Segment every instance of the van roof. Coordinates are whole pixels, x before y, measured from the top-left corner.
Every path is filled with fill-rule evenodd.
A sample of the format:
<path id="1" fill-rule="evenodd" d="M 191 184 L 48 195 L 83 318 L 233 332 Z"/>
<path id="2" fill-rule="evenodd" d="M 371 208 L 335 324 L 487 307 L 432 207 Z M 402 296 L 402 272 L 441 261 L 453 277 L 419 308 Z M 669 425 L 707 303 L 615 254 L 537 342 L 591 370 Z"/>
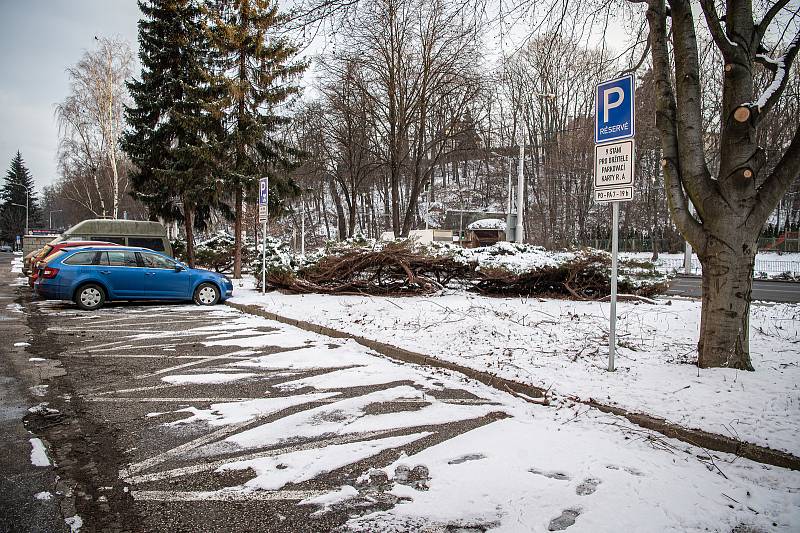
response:
<path id="1" fill-rule="evenodd" d="M 116 219 L 87 219 L 71 227 L 65 231 L 63 235 L 67 237 L 71 235 L 103 235 L 114 236 L 119 235 L 126 236 L 130 235 L 143 236 L 157 236 L 162 237 L 166 236 L 166 231 L 162 223 L 151 221 L 128 220 Z"/>

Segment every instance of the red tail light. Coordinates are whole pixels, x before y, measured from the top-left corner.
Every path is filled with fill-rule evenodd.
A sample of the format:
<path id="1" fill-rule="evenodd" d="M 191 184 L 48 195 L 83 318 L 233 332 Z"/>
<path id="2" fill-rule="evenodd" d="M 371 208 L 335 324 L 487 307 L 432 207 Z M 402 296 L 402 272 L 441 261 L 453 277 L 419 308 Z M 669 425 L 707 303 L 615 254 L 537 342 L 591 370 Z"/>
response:
<path id="1" fill-rule="evenodd" d="M 45 267 L 41 272 L 40 276 L 41 278 L 50 279 L 54 278 L 58 273 L 59 269 L 55 268 Z"/>

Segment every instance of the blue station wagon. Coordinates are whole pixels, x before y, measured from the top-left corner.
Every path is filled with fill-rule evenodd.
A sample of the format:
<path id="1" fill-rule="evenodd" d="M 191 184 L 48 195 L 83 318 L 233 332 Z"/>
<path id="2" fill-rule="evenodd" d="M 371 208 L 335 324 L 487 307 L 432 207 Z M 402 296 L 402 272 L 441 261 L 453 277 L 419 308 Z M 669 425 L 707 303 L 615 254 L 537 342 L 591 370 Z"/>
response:
<path id="1" fill-rule="evenodd" d="M 63 250 L 52 255 L 40 267 L 36 287 L 37 292 L 43 299 L 60 300 L 72 300 L 81 308 L 87 310 L 99 309 L 108 300 L 191 300 L 200 305 L 214 305 L 232 296 L 233 287 L 231 281 L 223 275 L 205 270 L 191 268 L 167 256 L 145 248 L 113 246 L 90 246 Z"/>

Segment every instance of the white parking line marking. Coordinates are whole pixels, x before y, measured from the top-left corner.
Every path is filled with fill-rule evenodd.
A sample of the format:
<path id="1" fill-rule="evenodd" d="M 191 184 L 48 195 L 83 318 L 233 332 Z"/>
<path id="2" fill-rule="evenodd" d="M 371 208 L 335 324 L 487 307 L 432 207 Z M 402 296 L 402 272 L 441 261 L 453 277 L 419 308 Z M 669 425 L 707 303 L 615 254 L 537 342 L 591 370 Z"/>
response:
<path id="1" fill-rule="evenodd" d="M 263 397 L 107 397 L 109 396 L 101 397 L 87 397 L 84 401 L 104 403 L 123 403 L 127 402 L 134 403 L 138 402 L 147 403 L 156 403 L 160 402 L 167 403 L 206 403 L 237 402 L 263 399 Z"/>
<path id="2" fill-rule="evenodd" d="M 103 396 L 85 397 L 86 401 L 94 402 L 117 403 L 131 402 L 174 403 L 230 403 L 263 399 L 263 397 L 117 397 Z M 388 404 L 428 404 L 436 402 L 460 405 L 503 405 L 498 402 L 489 401 L 480 399 L 429 399 L 399 398 L 391 401 L 381 402 Z M 336 403 L 343 398 L 320 399 L 307 403 Z M 107 394 L 124 391 L 112 391 Z"/>
<path id="3" fill-rule="evenodd" d="M 140 462 L 128 466 L 126 470 L 128 474 L 134 474 L 150 468 L 167 460 L 172 457 L 191 450 L 214 441 L 219 440 L 239 431 L 244 428 L 287 409 L 301 407 L 305 407 L 320 403 L 329 403 L 324 401 L 332 398 L 327 398 L 320 397 L 316 398 L 306 398 L 307 401 L 300 402 L 293 405 L 289 404 L 277 411 L 271 411 L 261 416 L 257 416 L 239 423 L 223 427 L 217 430 Z M 334 393 L 329 396 L 335 396 L 338 394 Z"/>
<path id="4" fill-rule="evenodd" d="M 190 346 L 198 344 L 194 342 L 184 343 L 179 343 L 150 344 L 137 345 L 131 344 L 126 344 L 121 346 L 117 346 L 113 348 L 97 348 L 85 350 L 85 352 L 97 352 L 121 349 L 129 349 L 134 350 L 139 349 L 162 348 L 174 348 L 180 346 Z M 126 339 L 128 340 L 118 342 L 136 342 L 136 339 Z M 235 353 L 234 351 L 229 353 Z"/>
<path id="5" fill-rule="evenodd" d="M 208 357 L 188 363 L 183 364 L 170 367 L 149 373 L 136 376 L 134 379 L 142 379 L 159 375 L 177 370 L 199 365 L 208 362 L 210 362 L 222 359 L 228 359 L 230 358 L 228 354 Z M 230 355 L 236 352 L 229 352 Z"/>
<path id="6" fill-rule="evenodd" d="M 102 351 L 110 349 L 118 349 L 120 344 L 129 341 L 123 340 L 120 340 L 98 345 L 95 345 L 95 348 L 91 350 L 86 351 Z M 113 346 L 115 348 L 108 348 Z"/>
<path id="7" fill-rule="evenodd" d="M 73 354 L 65 353 L 60 355 L 65 355 L 70 357 L 89 358 L 150 358 L 173 359 L 203 359 L 208 356 L 178 355 L 172 355 L 168 353 L 160 354 L 122 354 L 110 353 L 106 354 L 88 353 L 77 353 Z M 253 357 L 245 356 L 227 356 L 228 359 L 236 359 L 245 360 L 250 359 Z"/>
<path id="8" fill-rule="evenodd" d="M 247 454 L 235 457 L 230 457 L 220 460 L 202 463 L 149 474 L 135 475 L 128 478 L 124 470 L 120 471 L 120 477 L 132 484 L 137 484 L 179 477 L 214 470 L 226 464 L 233 462 L 245 461 L 259 458 L 277 456 L 292 452 L 322 448 L 330 445 L 345 444 L 365 440 L 370 440 L 397 431 L 397 429 L 389 429 L 369 432 L 351 434 L 309 442 L 303 444 Z M 424 437 L 432 433 L 425 433 Z"/>
<path id="9" fill-rule="evenodd" d="M 212 491 L 132 491 L 133 499 L 140 501 L 168 501 L 183 502 L 206 501 L 265 501 L 288 500 L 302 500 L 321 496 L 331 491 L 307 490 L 291 490 L 269 491 L 260 490 L 254 491 L 228 490 Z"/>
<path id="10" fill-rule="evenodd" d="M 92 390 L 91 388 L 88 392 L 94 392 L 98 396 L 102 396 L 120 393 L 125 393 L 145 391 L 156 390 L 175 387 L 174 385 L 168 384 L 158 384 L 160 385 L 151 386 L 135 387 L 133 388 L 96 392 L 101 389 L 99 388 Z"/>
<path id="11" fill-rule="evenodd" d="M 96 333 L 106 332 L 107 333 L 114 333 L 131 332 L 135 334 L 152 334 L 165 333 L 159 330 L 122 329 L 102 329 L 80 328 L 76 329 L 57 327 L 50 327 L 45 331 L 52 333 L 62 334 L 77 333 L 83 333 L 89 331 Z"/>

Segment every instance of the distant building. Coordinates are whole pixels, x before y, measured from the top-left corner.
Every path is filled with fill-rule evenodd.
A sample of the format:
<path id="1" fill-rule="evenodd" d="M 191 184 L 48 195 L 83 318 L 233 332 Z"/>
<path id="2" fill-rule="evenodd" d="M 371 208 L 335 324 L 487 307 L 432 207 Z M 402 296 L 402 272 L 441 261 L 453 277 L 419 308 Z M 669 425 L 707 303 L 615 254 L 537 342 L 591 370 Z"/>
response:
<path id="1" fill-rule="evenodd" d="M 485 218 L 474 221 L 467 226 L 466 239 L 465 237 L 464 246 L 470 248 L 474 248 L 493 245 L 499 241 L 505 240 L 506 232 L 506 221 L 496 218 Z"/>

